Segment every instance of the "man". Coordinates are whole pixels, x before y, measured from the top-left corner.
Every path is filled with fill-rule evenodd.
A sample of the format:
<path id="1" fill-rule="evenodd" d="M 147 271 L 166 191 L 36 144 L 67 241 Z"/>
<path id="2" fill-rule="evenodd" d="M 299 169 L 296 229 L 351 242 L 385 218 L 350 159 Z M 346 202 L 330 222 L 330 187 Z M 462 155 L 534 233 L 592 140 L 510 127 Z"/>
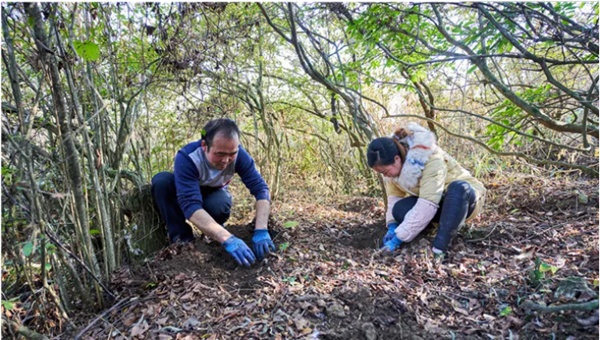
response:
<path id="1" fill-rule="evenodd" d="M 270 196 L 268 186 L 255 167 L 254 161 L 240 145 L 240 130 L 234 121 L 222 118 L 210 121 L 202 130 L 202 139 L 191 143 L 180 149 L 175 158 L 174 173 L 162 172 L 155 175 L 152 180 L 152 194 L 161 216 L 167 226 L 170 242 L 175 243 L 186 243 L 194 240 L 192 229 L 186 219 L 199 228 L 203 233 L 222 244 L 228 253 L 232 255 L 238 264 L 248 266 L 255 262 L 256 258 L 260 261 L 275 248 L 267 229 L 270 206 Z M 240 239 L 231 234 L 222 225 L 229 219 L 232 199 L 227 187 L 235 173 L 239 174 L 242 181 L 256 199 L 256 210 L 255 229 L 252 241 L 253 251 Z"/>

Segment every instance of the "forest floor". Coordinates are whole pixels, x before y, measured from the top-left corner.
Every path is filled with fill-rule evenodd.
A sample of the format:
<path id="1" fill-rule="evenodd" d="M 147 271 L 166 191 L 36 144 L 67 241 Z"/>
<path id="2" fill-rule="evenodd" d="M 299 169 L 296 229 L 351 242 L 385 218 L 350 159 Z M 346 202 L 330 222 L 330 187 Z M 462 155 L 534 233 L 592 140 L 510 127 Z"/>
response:
<path id="1" fill-rule="evenodd" d="M 379 199 L 362 197 L 354 198 L 322 199 L 317 194 L 291 193 L 272 205 L 270 231 L 278 250 L 264 261 L 249 268 L 238 266 L 219 244 L 201 237 L 191 244 L 169 246 L 141 265 L 123 268 L 112 278 L 112 288 L 120 296 L 102 316 L 92 315 L 78 321 L 83 339 L 423 339 L 599 339 L 597 310 L 544 313 L 534 309 L 539 305 L 580 304 L 598 299 L 598 181 L 578 181 L 522 177 L 509 180 L 486 179 L 488 195 L 485 213 L 462 229 L 453 242 L 447 261 L 437 265 L 433 260 L 430 249 L 435 230 L 431 228 L 391 256 L 374 256 L 386 231 L 383 202 Z M 249 243 L 251 239 L 253 209 L 247 204 L 242 208 L 234 207 L 238 212 L 225 227 Z"/>

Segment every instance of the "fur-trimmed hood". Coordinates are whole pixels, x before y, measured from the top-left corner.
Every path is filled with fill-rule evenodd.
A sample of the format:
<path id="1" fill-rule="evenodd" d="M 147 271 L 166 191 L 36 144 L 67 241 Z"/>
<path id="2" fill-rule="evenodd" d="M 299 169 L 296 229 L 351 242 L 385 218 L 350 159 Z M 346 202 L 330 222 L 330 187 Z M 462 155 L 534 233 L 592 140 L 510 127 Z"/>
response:
<path id="1" fill-rule="evenodd" d="M 430 157 L 435 151 L 437 147 L 436 138 L 432 132 L 418 124 L 414 123 L 408 123 L 405 129 L 408 134 L 408 136 L 400 140 L 408 145 L 409 149 L 407 153 L 405 162 L 402 166 L 401 172 L 397 180 L 399 184 L 407 190 L 411 190 L 417 186 L 422 175 L 422 172 L 426 164 Z"/>

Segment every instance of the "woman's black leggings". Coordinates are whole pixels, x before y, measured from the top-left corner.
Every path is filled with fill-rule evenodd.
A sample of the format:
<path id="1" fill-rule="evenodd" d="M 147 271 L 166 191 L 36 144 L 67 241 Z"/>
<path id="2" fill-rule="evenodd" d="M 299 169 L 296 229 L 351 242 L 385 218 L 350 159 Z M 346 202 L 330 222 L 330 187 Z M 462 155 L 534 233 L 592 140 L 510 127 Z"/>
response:
<path id="1" fill-rule="evenodd" d="M 450 183 L 439 204 L 439 208 L 432 221 L 440 224 L 437 233 L 432 246 L 446 252 L 449 244 L 459 227 L 464 221 L 474 211 L 476 203 L 476 193 L 469 183 L 459 180 Z M 411 210 L 418 200 L 417 196 L 410 196 L 399 201 L 394 205 L 392 212 L 394 218 L 399 224 L 403 221 L 406 214 Z"/>

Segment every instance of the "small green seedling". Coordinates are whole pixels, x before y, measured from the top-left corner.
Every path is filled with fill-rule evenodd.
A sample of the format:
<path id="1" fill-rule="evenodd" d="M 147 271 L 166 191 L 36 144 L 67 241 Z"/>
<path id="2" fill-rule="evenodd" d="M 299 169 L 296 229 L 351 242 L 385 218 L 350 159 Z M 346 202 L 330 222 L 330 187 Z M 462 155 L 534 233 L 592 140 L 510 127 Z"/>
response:
<path id="1" fill-rule="evenodd" d="M 512 309 L 511 307 L 507 305 L 500 311 L 499 315 L 500 317 L 504 317 L 510 315 L 512 313 Z"/>
<path id="2" fill-rule="evenodd" d="M 293 221 L 288 221 L 283 224 L 283 226 L 284 228 L 291 229 L 297 226 L 298 226 L 299 222 Z"/>

